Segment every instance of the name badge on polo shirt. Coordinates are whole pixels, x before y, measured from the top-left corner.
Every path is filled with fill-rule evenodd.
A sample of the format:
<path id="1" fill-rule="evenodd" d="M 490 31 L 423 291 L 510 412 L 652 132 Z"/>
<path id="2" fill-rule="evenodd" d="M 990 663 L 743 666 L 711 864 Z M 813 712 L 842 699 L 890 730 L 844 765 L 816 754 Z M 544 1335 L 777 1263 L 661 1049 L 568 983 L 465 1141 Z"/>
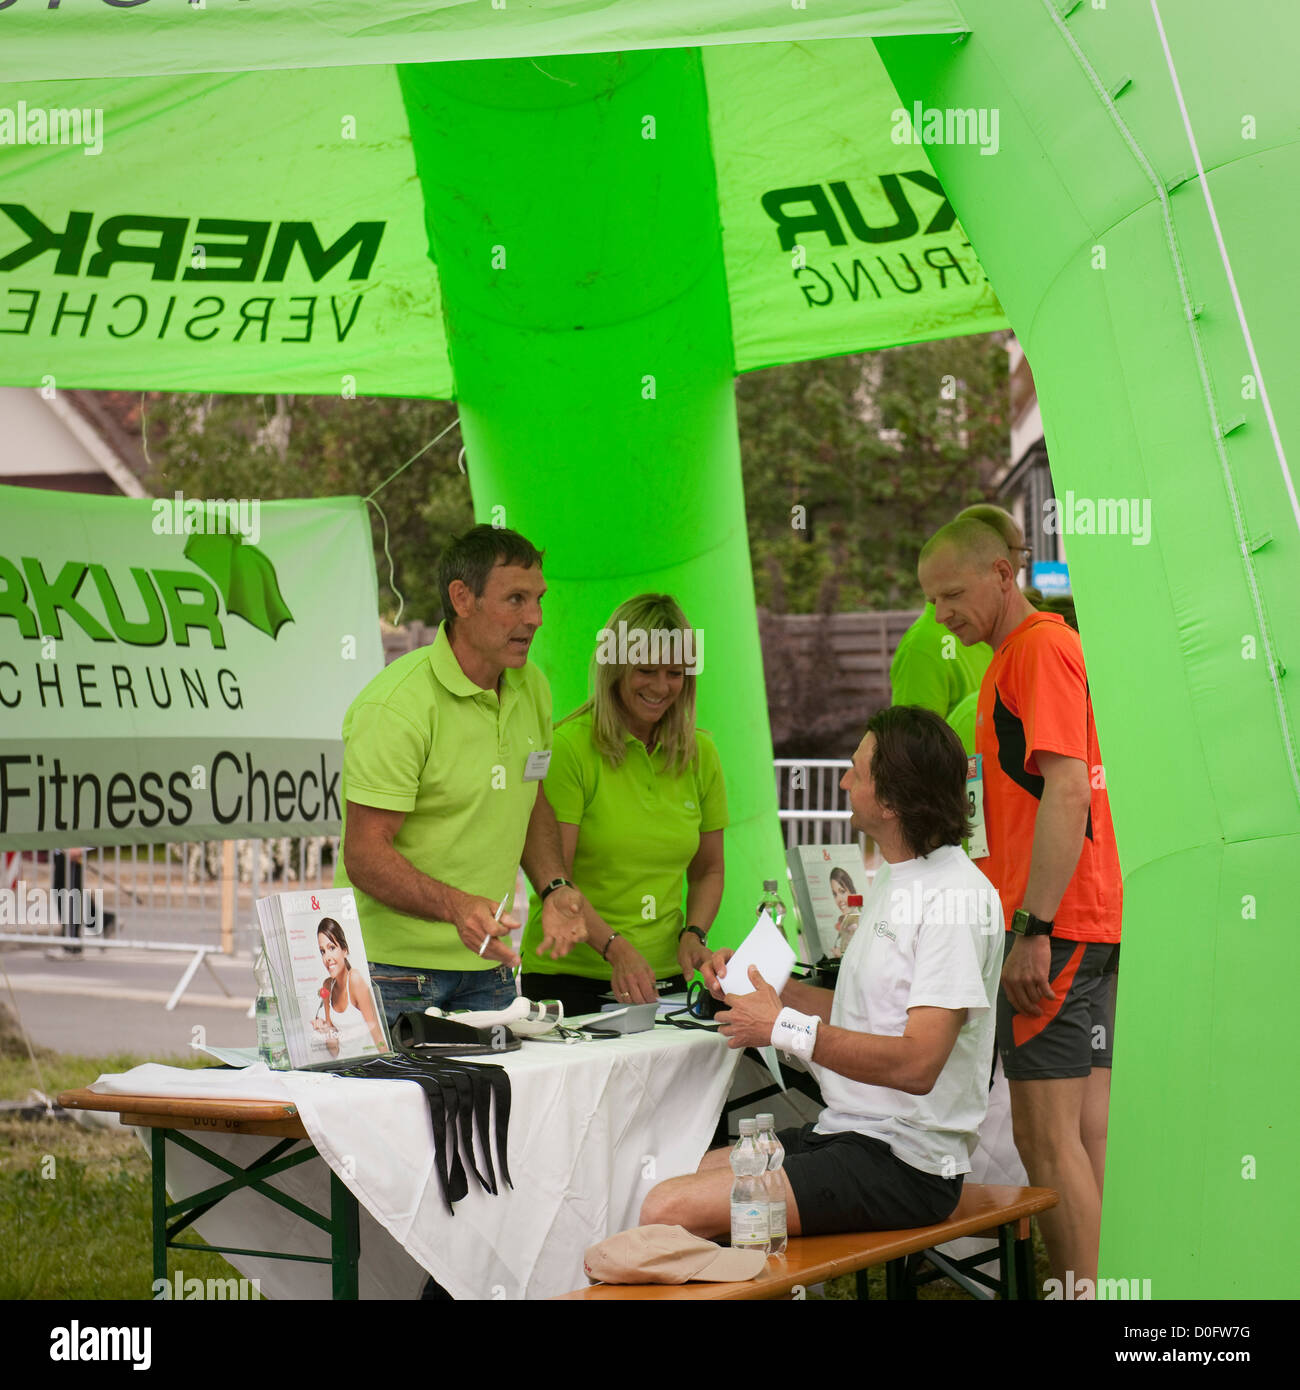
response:
<path id="1" fill-rule="evenodd" d="M 523 778 L 524 782 L 542 780 L 546 775 L 552 755 L 552 750 L 536 750 L 528 754 Z"/>
<path id="2" fill-rule="evenodd" d="M 989 853 L 984 817 L 983 781 L 982 772 L 982 754 L 968 758 L 968 772 L 966 785 L 967 799 L 967 815 L 974 825 L 965 851 L 972 860 L 987 857 Z"/>

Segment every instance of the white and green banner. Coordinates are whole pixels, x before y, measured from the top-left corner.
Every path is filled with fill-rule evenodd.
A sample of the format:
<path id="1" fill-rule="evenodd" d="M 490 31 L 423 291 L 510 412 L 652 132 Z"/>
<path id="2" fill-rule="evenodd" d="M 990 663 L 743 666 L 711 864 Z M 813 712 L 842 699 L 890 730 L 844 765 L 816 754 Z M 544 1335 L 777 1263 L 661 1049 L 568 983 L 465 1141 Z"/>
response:
<path id="1" fill-rule="evenodd" d="M 136 500 L 0 486 L 0 848 L 11 849 L 338 832 L 342 716 L 355 693 L 383 664 L 370 533 L 364 502 L 357 498 L 277 502 L 183 497 Z"/>
<path id="2" fill-rule="evenodd" d="M 256 392 L 273 380 L 278 390 L 335 396 L 456 397 L 439 269 L 430 259 L 430 225 L 396 68 L 379 65 L 137 78 L 0 82 L 0 382 L 33 387 Z M 702 60 L 721 241 L 738 373 L 786 362 L 1006 327 L 1004 314 L 927 156 L 927 111 L 904 110 L 869 38 L 707 47 Z M 680 176 L 680 112 L 649 108 L 607 133 L 622 162 L 671 187 Z M 507 288 L 524 280 L 548 248 L 527 237 L 483 238 L 462 252 Z M 998 130 L 985 119 L 945 133 L 998 153 Z M 474 75 L 447 63 L 434 74 L 464 84 Z M 0 43 L 9 16 L 0 8 Z"/>

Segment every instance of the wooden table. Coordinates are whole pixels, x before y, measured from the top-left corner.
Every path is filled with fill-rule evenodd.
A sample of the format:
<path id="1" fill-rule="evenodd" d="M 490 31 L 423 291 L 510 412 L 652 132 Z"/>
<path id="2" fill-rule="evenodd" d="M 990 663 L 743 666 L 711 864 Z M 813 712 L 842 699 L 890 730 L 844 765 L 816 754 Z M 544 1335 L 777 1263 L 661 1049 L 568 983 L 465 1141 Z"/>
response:
<path id="1" fill-rule="evenodd" d="M 359 1214 L 356 1198 L 331 1169 L 329 1217 L 267 1184 L 267 1179 L 319 1156 L 294 1106 L 276 1101 L 231 1100 L 102 1094 L 83 1088 L 60 1093 L 57 1103 L 66 1108 L 120 1113 L 122 1123 L 151 1130 L 153 1279 L 167 1280 L 166 1251 L 173 1248 L 330 1264 L 332 1273 L 333 1299 L 358 1298 Z M 252 1189 L 331 1236 L 331 1255 L 327 1257 L 198 1244 L 175 1238 L 224 1198 L 241 1189 Z M 227 1174 L 227 1180 L 172 1204 L 167 1200 L 166 1163 L 168 1141 Z M 195 1138 L 194 1134 L 230 1134 L 277 1138 L 281 1141 L 245 1168 L 207 1148 Z"/>

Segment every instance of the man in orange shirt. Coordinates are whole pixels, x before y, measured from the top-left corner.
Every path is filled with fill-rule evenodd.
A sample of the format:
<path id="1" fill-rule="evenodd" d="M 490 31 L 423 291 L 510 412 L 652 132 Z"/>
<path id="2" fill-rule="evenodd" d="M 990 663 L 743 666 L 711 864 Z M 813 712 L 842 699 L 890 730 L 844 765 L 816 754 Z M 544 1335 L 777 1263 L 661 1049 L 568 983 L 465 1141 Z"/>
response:
<path id="1" fill-rule="evenodd" d="M 1018 589 L 1003 538 L 981 522 L 962 519 L 937 531 L 921 552 L 917 576 L 940 621 L 966 645 L 986 640 L 995 654 L 980 686 L 975 747 L 982 758 L 984 822 L 989 855 L 974 861 L 999 890 L 1009 930 L 997 1024 L 998 1047 L 1010 1088 L 1015 1140 L 1032 1183 L 1057 1190 L 1061 1205 L 1040 1217 L 1053 1277 L 1089 1291 L 1096 1279 L 1122 901 L 1120 870 L 1080 640 L 1059 615 L 1038 612 Z"/>

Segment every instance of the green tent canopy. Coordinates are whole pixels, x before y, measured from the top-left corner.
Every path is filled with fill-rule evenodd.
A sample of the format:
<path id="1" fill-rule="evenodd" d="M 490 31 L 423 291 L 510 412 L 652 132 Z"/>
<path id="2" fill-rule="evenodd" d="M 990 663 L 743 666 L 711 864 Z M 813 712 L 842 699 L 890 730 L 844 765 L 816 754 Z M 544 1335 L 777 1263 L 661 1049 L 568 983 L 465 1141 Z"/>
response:
<path id="1" fill-rule="evenodd" d="M 1260 1066 L 1285 1053 L 1285 993 L 1300 954 L 1291 926 L 1300 812 L 1292 644 L 1300 627 L 1300 510 L 1286 452 L 1297 431 L 1288 380 L 1298 273 L 1280 247 L 1300 189 L 1291 62 L 1300 21 L 1280 0 L 1228 11 L 1211 0 L 980 0 L 736 5 L 728 0 L 442 4 L 109 5 L 13 0 L 0 14 L 0 381 L 10 384 L 450 396 L 459 402 L 476 510 L 545 544 L 553 598 L 539 653 L 563 710 L 581 697 L 592 640 L 616 602 L 641 588 L 671 589 L 707 637 L 700 714 L 717 735 L 732 795 L 725 930 L 743 928 L 757 884 L 781 865 L 731 389 L 736 371 L 1001 326 L 987 273 L 1035 369 L 1058 497 L 1070 501 L 1069 554 L 1126 886 L 1126 927 L 1102 1251 L 1103 1276 L 1150 1281 L 1155 1298 L 1277 1295 L 1296 1233 L 1290 1156 L 1299 1137 L 1295 1108 Z M 17 132 L 64 131 L 78 143 L 14 142 Z"/>

